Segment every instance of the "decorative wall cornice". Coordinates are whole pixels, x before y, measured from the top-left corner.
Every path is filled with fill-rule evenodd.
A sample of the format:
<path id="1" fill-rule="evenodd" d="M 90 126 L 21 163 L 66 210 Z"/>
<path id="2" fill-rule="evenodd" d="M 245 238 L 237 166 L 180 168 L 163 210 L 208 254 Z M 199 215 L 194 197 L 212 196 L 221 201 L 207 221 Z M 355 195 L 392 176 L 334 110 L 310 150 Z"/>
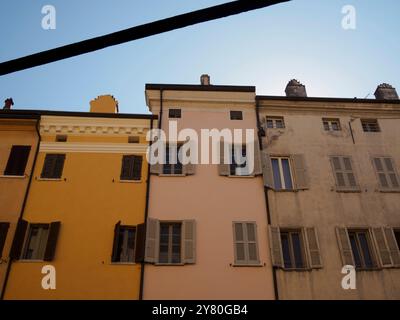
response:
<path id="1" fill-rule="evenodd" d="M 145 154 L 147 150 L 148 144 L 140 144 L 118 143 L 80 143 L 58 142 L 42 142 L 40 145 L 40 152 L 52 152 L 75 153 L 110 153 L 133 154 Z"/>

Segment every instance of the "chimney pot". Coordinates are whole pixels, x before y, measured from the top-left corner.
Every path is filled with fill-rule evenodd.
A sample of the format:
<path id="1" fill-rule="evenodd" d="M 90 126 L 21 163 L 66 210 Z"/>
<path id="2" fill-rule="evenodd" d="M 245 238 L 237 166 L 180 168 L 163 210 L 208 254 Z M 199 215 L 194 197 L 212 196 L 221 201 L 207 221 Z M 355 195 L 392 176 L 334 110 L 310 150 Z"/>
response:
<path id="1" fill-rule="evenodd" d="M 289 81 L 286 87 L 285 92 L 287 97 L 307 97 L 306 89 L 304 85 L 299 82 L 298 80 L 294 79 L 293 79 Z"/>
<path id="2" fill-rule="evenodd" d="M 389 84 L 385 83 L 381 83 L 377 88 L 374 94 L 376 99 L 379 100 L 398 100 L 399 98 L 398 93 L 397 95 L 396 89 Z"/>
<path id="3" fill-rule="evenodd" d="M 12 109 L 11 108 L 12 105 L 13 107 L 14 103 L 12 98 L 9 98 L 4 101 L 4 105 L 3 109 L 6 110 Z"/>
<path id="4" fill-rule="evenodd" d="M 202 76 L 201 74 L 200 81 L 201 85 L 210 85 L 210 76 L 207 74 L 203 74 Z"/>

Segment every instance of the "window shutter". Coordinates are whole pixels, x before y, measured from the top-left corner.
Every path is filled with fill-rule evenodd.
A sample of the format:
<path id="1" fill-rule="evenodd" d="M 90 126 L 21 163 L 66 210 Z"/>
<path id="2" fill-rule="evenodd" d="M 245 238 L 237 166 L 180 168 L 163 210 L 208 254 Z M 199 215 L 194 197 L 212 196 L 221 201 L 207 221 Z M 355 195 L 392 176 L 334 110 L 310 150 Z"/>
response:
<path id="1" fill-rule="evenodd" d="M 61 223 L 59 222 L 52 222 L 50 225 L 46 248 L 45 250 L 44 261 L 51 261 L 54 259 L 57 242 Z"/>
<path id="2" fill-rule="evenodd" d="M 133 156 L 124 155 L 122 158 L 122 162 L 121 171 L 120 180 L 128 180 L 132 179 L 133 168 L 133 164 L 134 160 Z"/>
<path id="3" fill-rule="evenodd" d="M 350 265 L 355 266 L 350 242 L 346 228 L 342 228 L 338 227 L 336 229 L 337 240 L 338 238 L 339 249 L 341 254 L 343 265 Z"/>
<path id="4" fill-rule="evenodd" d="M 385 226 L 384 230 L 388 246 L 392 260 L 393 266 L 398 267 L 400 267 L 400 253 L 395 236 L 392 228 L 386 227 Z"/>
<path id="5" fill-rule="evenodd" d="M 246 250 L 245 227 L 245 223 L 235 222 L 233 224 L 234 246 L 234 253 L 235 263 L 238 264 L 246 264 L 247 260 L 246 256 L 247 256 Z"/>
<path id="6" fill-rule="evenodd" d="M 143 157 L 141 156 L 134 156 L 133 167 L 133 180 L 141 180 L 142 166 L 143 161 Z"/>
<path id="7" fill-rule="evenodd" d="M 307 172 L 305 165 L 304 156 L 300 154 L 296 154 L 291 156 L 294 167 L 295 176 L 296 188 L 301 190 L 303 189 L 307 189 L 309 188 L 308 181 Z"/>
<path id="8" fill-rule="evenodd" d="M 161 164 L 158 162 L 154 164 L 150 164 L 150 172 L 151 174 L 155 174 L 157 175 L 161 174 L 162 170 L 162 164 Z M 154 156 L 157 157 L 159 156 L 159 151 L 157 148 L 154 153 L 155 153 Z M 148 153 L 148 156 L 150 157 L 153 155 L 150 153 Z M 153 160 L 152 158 L 151 160 Z"/>
<path id="9" fill-rule="evenodd" d="M 111 259 L 112 262 L 116 262 L 120 260 L 118 258 L 118 254 L 119 238 L 121 221 L 120 221 L 115 225 L 114 230 L 114 235 L 112 252 Z"/>
<path id="10" fill-rule="evenodd" d="M 186 175 L 194 175 L 195 173 L 195 168 L 196 166 L 190 162 L 185 165 L 183 165 L 183 173 Z M 186 151 L 189 158 L 190 158 L 191 154 L 189 153 L 191 152 L 190 145 L 192 142 L 189 140 L 181 147 L 182 153 L 184 149 L 185 151 L 185 147 L 184 146 L 188 145 L 188 149 Z"/>
<path id="11" fill-rule="evenodd" d="M 63 169 L 65 160 L 65 154 L 58 154 L 56 158 L 56 162 L 54 168 L 54 178 L 61 178 L 62 176 Z"/>
<path id="12" fill-rule="evenodd" d="M 219 174 L 220 175 L 224 176 L 228 176 L 230 173 L 230 165 L 229 163 L 225 164 L 224 157 L 225 159 L 225 151 L 230 147 L 229 144 L 226 144 L 226 148 L 224 141 L 220 141 L 220 162 L 218 166 Z M 227 157 L 228 159 L 230 158 L 228 157 Z"/>
<path id="13" fill-rule="evenodd" d="M 390 180 L 391 188 L 397 190 L 400 188 L 400 186 L 397 174 L 394 168 L 394 163 L 392 158 L 386 157 L 382 159 L 383 160 L 385 164 L 386 170 L 388 177 L 389 182 Z"/>
<path id="14" fill-rule="evenodd" d="M 194 220 L 184 220 L 182 226 L 183 224 L 183 231 L 182 229 L 183 239 L 183 259 L 184 263 L 190 264 L 194 264 L 196 261 L 196 221 Z"/>
<path id="15" fill-rule="evenodd" d="M 7 222 L 3 223 L 0 223 L 0 259 L 2 256 L 3 250 L 7 236 L 8 231 L 9 227 L 10 224 Z"/>
<path id="16" fill-rule="evenodd" d="M 271 226 L 269 226 L 268 229 L 269 237 L 272 262 L 273 266 L 278 267 L 283 267 L 283 257 L 281 241 L 280 235 L 280 231 L 279 227 Z"/>
<path id="17" fill-rule="evenodd" d="M 376 227 L 378 228 L 371 228 L 371 229 L 377 250 L 379 259 L 380 262 L 382 267 L 390 267 L 392 266 L 392 262 L 390 252 L 385 239 L 384 229 L 380 227 Z"/>
<path id="18" fill-rule="evenodd" d="M 158 262 L 159 238 L 159 221 L 155 219 L 150 218 L 149 217 L 147 221 L 146 234 L 145 259 L 145 262 L 156 263 Z"/>
<path id="19" fill-rule="evenodd" d="M 309 259 L 309 266 L 312 268 L 321 268 L 323 267 L 322 260 L 320 252 L 320 249 L 316 228 L 312 227 L 306 227 L 308 228 L 304 228 L 305 237 L 307 245 L 308 246 L 306 246 Z"/>
<path id="20" fill-rule="evenodd" d="M 135 262 L 143 262 L 144 260 L 144 254 L 146 243 L 146 227 L 144 223 L 142 223 L 137 225 L 136 230 L 135 252 Z"/>
<path id="21" fill-rule="evenodd" d="M 253 175 L 260 175 L 263 173 L 262 168 L 260 154 L 260 149 L 258 141 L 254 141 L 254 168 Z"/>
<path id="22" fill-rule="evenodd" d="M 268 188 L 274 189 L 274 184 L 272 168 L 271 160 L 269 155 L 264 151 L 261 152 L 262 162 L 262 166 L 264 185 L 266 187 L 270 187 Z"/>
<path id="23" fill-rule="evenodd" d="M 23 246 L 25 238 L 26 231 L 28 226 L 28 222 L 24 220 L 20 219 L 18 222 L 15 233 L 12 245 L 10 252 L 10 258 L 13 259 L 20 259 L 21 253 Z"/>
<path id="24" fill-rule="evenodd" d="M 48 154 L 45 157 L 43 166 L 41 174 L 41 178 L 51 178 L 55 162 L 55 159 L 54 155 Z"/>
<path id="25" fill-rule="evenodd" d="M 6 175 L 17 175 L 22 176 L 25 174 L 25 170 L 29 156 L 30 150 L 31 150 L 31 146 L 12 146 L 10 153 L 10 155 L 4 173 Z"/>

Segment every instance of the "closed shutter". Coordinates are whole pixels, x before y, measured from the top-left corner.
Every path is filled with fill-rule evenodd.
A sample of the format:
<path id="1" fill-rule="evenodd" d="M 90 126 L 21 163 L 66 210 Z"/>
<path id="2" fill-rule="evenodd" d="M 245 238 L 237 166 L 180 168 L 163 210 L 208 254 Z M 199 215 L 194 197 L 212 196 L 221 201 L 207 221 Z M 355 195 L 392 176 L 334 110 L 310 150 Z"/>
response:
<path id="1" fill-rule="evenodd" d="M 320 249 L 316 228 L 312 227 L 306 227 L 308 228 L 304 228 L 305 237 L 307 245 L 307 251 L 309 259 L 309 266 L 312 268 L 321 268 L 323 267 L 322 260 L 320 252 Z"/>
<path id="2" fill-rule="evenodd" d="M 61 223 L 59 222 L 51 222 L 48 236 L 47 243 L 44 256 L 44 261 L 51 261 L 54 259 L 59 233 Z"/>
<path id="3" fill-rule="evenodd" d="M 195 168 L 196 168 L 195 164 L 190 161 L 190 162 L 184 165 L 183 166 L 183 173 L 186 175 L 194 175 L 195 173 Z M 191 158 L 191 147 L 194 148 L 193 142 L 189 140 L 184 144 L 182 145 L 181 149 L 180 149 L 183 154 L 185 151 L 187 156 L 190 160 Z"/>
<path id="4" fill-rule="evenodd" d="M 43 167 L 41 175 L 41 179 L 42 178 L 56 179 L 61 178 L 63 170 L 65 158 L 65 154 L 47 154 L 45 158 Z"/>
<path id="5" fill-rule="evenodd" d="M 133 169 L 133 180 L 137 180 L 137 181 L 141 180 L 142 169 L 143 157 L 141 156 L 134 156 Z"/>
<path id="6" fill-rule="evenodd" d="M 144 223 L 141 224 L 137 225 L 136 237 L 135 246 L 135 262 L 139 263 L 144 262 L 145 252 L 146 229 L 146 228 Z"/>
<path id="7" fill-rule="evenodd" d="M 56 158 L 56 161 L 54 169 L 54 173 L 53 178 L 61 178 L 63 170 L 65 159 L 65 154 L 58 154 Z"/>
<path id="8" fill-rule="evenodd" d="M 305 165 L 304 156 L 300 154 L 296 154 L 291 156 L 294 169 L 296 186 L 296 189 L 301 190 L 307 189 L 309 188 L 307 172 Z"/>
<path id="9" fill-rule="evenodd" d="M 360 190 L 356 180 L 355 175 L 353 171 L 353 167 L 351 157 L 333 156 L 330 159 L 333 171 L 335 176 L 336 184 L 337 189 L 347 191 L 345 190 L 353 191 Z"/>
<path id="10" fill-rule="evenodd" d="M 387 242 L 388 247 L 389 249 L 393 264 L 393 266 L 398 267 L 400 267 L 400 253 L 399 249 L 393 229 L 385 226 L 384 230 Z"/>
<path id="11" fill-rule="evenodd" d="M 158 175 L 161 174 L 162 166 L 159 162 L 152 164 L 153 161 L 156 161 L 155 157 L 159 157 L 160 153 L 160 152 L 157 146 L 151 145 L 147 154 L 149 158 L 148 157 L 150 164 L 150 173 Z M 154 147 L 154 159 L 153 157 L 153 153 L 152 151 Z M 157 142 L 158 138 L 153 144 L 159 143 Z M 160 161 L 161 161 L 161 159 L 157 159 Z"/>
<path id="12" fill-rule="evenodd" d="M 194 220 L 184 220 L 182 225 L 183 227 L 182 233 L 183 237 L 183 262 L 189 264 L 194 264 L 196 261 L 196 221 Z"/>
<path id="13" fill-rule="evenodd" d="M 230 173 L 230 165 L 229 163 L 225 163 L 225 154 L 227 152 L 229 152 L 230 145 L 227 143 L 225 145 L 224 141 L 220 141 L 220 162 L 218 166 L 219 174 L 220 175 L 224 176 L 228 176 Z M 226 157 L 229 161 L 230 157 L 228 156 Z"/>
<path id="14" fill-rule="evenodd" d="M 260 149 L 258 141 L 256 140 L 254 143 L 254 168 L 253 175 L 260 175 L 263 173 L 260 154 Z"/>
<path id="15" fill-rule="evenodd" d="M 348 265 L 355 266 L 350 242 L 346 228 L 342 228 L 338 227 L 336 229 L 336 233 L 342 260 L 343 265 Z"/>
<path id="16" fill-rule="evenodd" d="M 390 267 L 392 266 L 392 262 L 390 252 L 386 242 L 384 231 L 384 229 L 380 227 L 376 227 L 378 228 L 372 228 L 372 232 L 375 243 L 375 245 L 377 249 L 379 260 L 382 267 Z"/>
<path id="17" fill-rule="evenodd" d="M 12 146 L 10 153 L 10 155 L 4 173 L 4 175 L 13 175 L 22 176 L 25 174 L 25 170 L 29 156 L 30 150 L 31 150 L 31 146 Z"/>
<path id="18" fill-rule="evenodd" d="M 391 157 L 378 157 L 377 158 L 373 158 L 373 162 L 377 175 L 380 187 L 384 190 L 399 190 L 400 186 L 397 174 L 394 167 L 394 163 Z"/>
<path id="19" fill-rule="evenodd" d="M 272 262 L 273 266 L 282 268 L 283 266 L 283 258 L 282 247 L 281 242 L 280 231 L 279 227 L 271 226 L 269 226 L 268 229 L 271 254 Z"/>
<path id="20" fill-rule="evenodd" d="M 156 263 L 158 262 L 159 248 L 159 221 L 155 219 L 150 218 L 149 217 L 147 221 L 146 236 L 145 259 L 145 262 Z"/>
<path id="21" fill-rule="evenodd" d="M 133 178 L 133 173 L 134 159 L 135 161 L 134 156 L 128 155 L 124 155 L 122 158 L 122 162 L 121 171 L 120 180 L 132 180 Z"/>
<path id="22" fill-rule="evenodd" d="M 25 238 L 26 231 L 28 226 L 28 222 L 24 220 L 20 219 L 18 222 L 13 241 L 12 246 L 10 252 L 10 258 L 13 259 L 20 259 L 21 254 Z"/>
<path id="23" fill-rule="evenodd" d="M 112 262 L 116 262 L 119 261 L 118 252 L 119 242 L 119 238 L 121 221 L 120 221 L 115 225 L 114 230 L 113 246 L 112 250 L 111 259 Z"/>
<path id="24" fill-rule="evenodd" d="M 272 168 L 271 160 L 269 154 L 268 154 L 264 151 L 262 151 L 261 154 L 262 168 L 263 174 L 264 186 L 269 188 L 274 189 L 274 184 Z"/>
<path id="25" fill-rule="evenodd" d="M 242 223 L 236 222 L 234 223 L 233 223 L 234 245 L 235 254 L 234 256 L 236 265 L 237 264 L 246 264 L 247 260 L 246 255 L 247 257 L 246 250 L 246 245 L 245 232 L 244 228 L 246 223 Z"/>
<path id="26" fill-rule="evenodd" d="M 3 223 L 0 223 L 0 259 L 2 256 L 3 250 L 7 236 L 8 231 L 9 227 L 10 224 L 7 222 Z"/>

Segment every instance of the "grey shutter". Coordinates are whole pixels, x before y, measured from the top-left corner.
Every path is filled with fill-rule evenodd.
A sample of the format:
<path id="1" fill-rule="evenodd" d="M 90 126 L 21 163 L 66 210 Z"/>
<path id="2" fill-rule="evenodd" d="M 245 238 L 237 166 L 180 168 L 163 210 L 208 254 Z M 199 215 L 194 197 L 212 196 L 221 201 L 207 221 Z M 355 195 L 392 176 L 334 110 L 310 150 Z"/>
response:
<path id="1" fill-rule="evenodd" d="M 3 250 L 6 240 L 9 227 L 10 224 L 7 222 L 3 223 L 0 223 L 0 259 L 2 256 Z"/>
<path id="2" fill-rule="evenodd" d="M 309 259 L 309 266 L 312 268 L 321 268 L 323 267 L 322 260 L 320 252 L 320 249 L 316 228 L 312 227 L 306 227 L 308 228 L 304 228 L 305 237 L 307 245 L 308 246 L 306 246 Z"/>
<path id="3" fill-rule="evenodd" d="M 392 262 L 390 252 L 386 242 L 384 231 L 385 230 L 381 227 L 375 227 L 377 228 L 372 228 L 371 227 L 373 236 L 377 250 L 378 256 L 382 267 L 390 267 L 392 266 Z"/>
<path id="4" fill-rule="evenodd" d="M 238 222 L 234 222 L 233 224 L 234 246 L 234 258 L 235 264 L 246 264 L 247 261 L 246 256 L 249 256 L 246 252 L 245 223 Z"/>
<path id="5" fill-rule="evenodd" d="M 10 252 L 10 258 L 13 259 L 18 259 L 20 258 L 25 238 L 26 231 L 28 226 L 28 222 L 24 220 L 20 219 L 18 222 Z"/>
<path id="6" fill-rule="evenodd" d="M 114 262 L 120 261 L 119 260 L 118 254 L 119 238 L 121 221 L 120 221 L 115 225 L 114 229 L 113 248 L 112 247 L 111 261 Z"/>
<path id="7" fill-rule="evenodd" d="M 265 187 L 270 187 L 268 188 L 274 189 L 274 182 L 273 178 L 272 165 L 270 157 L 265 151 L 262 151 L 261 154 L 262 168 L 264 184 Z"/>
<path id="8" fill-rule="evenodd" d="M 271 254 L 272 261 L 272 265 L 276 267 L 283 267 L 283 258 L 281 240 L 279 227 L 271 226 L 269 226 L 268 229 Z"/>
<path id="9" fill-rule="evenodd" d="M 156 263 L 158 262 L 159 248 L 159 221 L 155 219 L 149 218 L 147 220 L 146 231 L 146 235 L 145 258 L 145 262 Z"/>
<path id="10" fill-rule="evenodd" d="M 183 224 L 182 236 L 183 234 L 183 262 L 189 264 L 194 264 L 196 261 L 196 221 L 194 220 L 184 220 L 182 226 Z"/>
<path id="11" fill-rule="evenodd" d="M 260 149 L 259 144 L 257 139 L 255 142 L 254 140 L 254 168 L 253 175 L 260 175 L 263 173 L 260 154 Z"/>
<path id="12" fill-rule="evenodd" d="M 293 164 L 295 175 L 296 189 L 302 190 L 303 189 L 308 189 L 309 187 L 308 181 L 307 172 L 305 165 L 304 156 L 301 154 L 296 154 L 291 156 Z"/>
<path id="13" fill-rule="evenodd" d="M 400 253 L 394 233 L 392 228 L 386 227 L 385 226 L 384 230 L 388 246 L 392 260 L 393 266 L 398 267 L 400 267 Z"/>
<path id="14" fill-rule="evenodd" d="M 336 233 L 342 260 L 343 265 L 350 265 L 355 266 L 353 255 L 350 242 L 346 228 L 342 228 L 338 227 L 336 229 Z"/>
<path id="15" fill-rule="evenodd" d="M 219 174 L 220 175 L 224 176 L 228 176 L 230 173 L 230 164 L 225 164 L 224 158 L 225 156 L 225 151 L 226 151 L 224 147 L 225 144 L 224 141 L 220 141 L 220 162 L 218 166 Z M 228 147 L 230 146 L 227 143 Z M 229 157 L 228 158 L 229 160 Z"/>
<path id="16" fill-rule="evenodd" d="M 397 190 L 400 188 L 399 180 L 394 166 L 394 162 L 392 158 L 386 157 L 382 159 L 383 160 L 385 164 L 387 175 L 390 182 L 391 186 L 392 189 Z"/>
<path id="17" fill-rule="evenodd" d="M 51 261 L 54 259 L 56 247 L 61 223 L 59 222 L 52 222 L 50 225 L 48 237 L 44 256 L 44 261 Z"/>

